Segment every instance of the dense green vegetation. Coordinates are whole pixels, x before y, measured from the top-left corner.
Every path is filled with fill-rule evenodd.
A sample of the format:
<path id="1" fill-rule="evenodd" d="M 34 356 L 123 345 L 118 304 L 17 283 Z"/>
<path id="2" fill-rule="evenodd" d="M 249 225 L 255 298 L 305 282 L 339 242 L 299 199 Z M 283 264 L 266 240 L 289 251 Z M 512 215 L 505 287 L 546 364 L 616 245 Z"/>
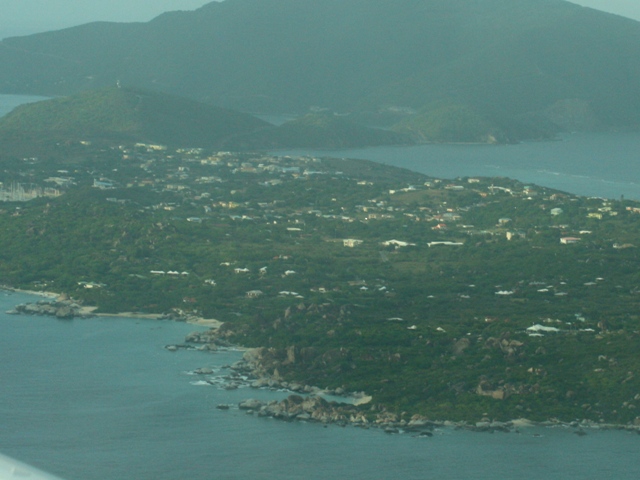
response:
<path id="1" fill-rule="evenodd" d="M 0 41 L 0 92 L 13 93 L 65 94 L 117 84 L 156 89 L 243 111 L 269 113 L 306 113 L 316 106 L 378 123 L 421 112 L 443 99 L 481 117 L 478 134 L 486 134 L 483 122 L 503 133 L 507 141 L 549 135 L 560 129 L 568 130 L 639 125 L 640 23 L 593 10 L 561 0 L 332 0 L 227 0 L 210 3 L 195 11 L 167 13 L 145 24 L 96 23 L 59 31 Z M 461 113 L 439 111 L 428 115 L 429 128 L 440 132 L 436 139 L 468 140 L 466 127 L 459 138 L 450 122 Z M 440 119 L 443 126 L 430 125 Z M 466 122 L 474 120 L 465 113 Z"/>
<path id="2" fill-rule="evenodd" d="M 251 153 L 215 153 L 197 149 L 164 150 L 148 145 L 110 147 L 72 144 L 57 147 L 69 153 L 46 161 L 33 157 L 4 157 L 3 186 L 28 179 L 33 185 L 57 185 L 62 195 L 0 205 L 0 282 L 16 287 L 63 292 L 103 312 L 191 313 L 224 321 L 220 335 L 240 345 L 270 347 L 280 377 L 325 387 L 368 392 L 377 404 L 396 412 L 420 413 L 433 419 L 477 420 L 481 418 L 584 419 L 624 423 L 636 421 L 640 390 L 638 347 L 640 340 L 640 276 L 637 269 L 640 204 L 578 197 L 501 178 L 462 178 L 450 183 L 366 161 L 280 157 Z"/>

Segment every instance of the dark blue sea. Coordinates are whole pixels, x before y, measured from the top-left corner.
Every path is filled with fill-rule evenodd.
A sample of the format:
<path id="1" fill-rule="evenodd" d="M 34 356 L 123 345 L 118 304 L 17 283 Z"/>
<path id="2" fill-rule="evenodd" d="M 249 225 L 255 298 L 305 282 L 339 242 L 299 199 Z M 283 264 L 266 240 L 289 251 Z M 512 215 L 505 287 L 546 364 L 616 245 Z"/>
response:
<path id="1" fill-rule="evenodd" d="M 2 314 L 17 304 L 39 299 L 22 293 L 0 292 L 0 452 L 70 480 L 328 479 L 337 478 L 458 480 L 463 479 L 635 479 L 640 478 L 640 435 L 617 431 L 594 430 L 579 438 L 570 428 L 523 429 L 520 434 L 490 434 L 441 429 L 431 438 L 415 438 L 409 435 L 388 435 L 378 430 L 281 422 L 247 415 L 235 409 L 224 411 L 216 409 L 217 404 L 236 403 L 244 398 L 280 399 L 287 393 L 245 389 L 227 391 L 204 383 L 190 372 L 199 367 L 212 367 L 218 376 L 226 373 L 223 367 L 239 359 L 241 352 L 168 351 L 163 346 L 182 342 L 185 335 L 199 327 L 163 321 L 115 318 L 63 321 L 47 318 Z M 586 195 L 640 199 L 639 134 L 609 134 L 605 135 L 571 135 L 558 142 L 532 143 L 509 146 L 430 146 L 305 153 L 370 159 L 408 168 L 439 177 L 502 175 Z M 17 97 L 0 96 L 0 115 L 4 105 L 21 103 Z"/>

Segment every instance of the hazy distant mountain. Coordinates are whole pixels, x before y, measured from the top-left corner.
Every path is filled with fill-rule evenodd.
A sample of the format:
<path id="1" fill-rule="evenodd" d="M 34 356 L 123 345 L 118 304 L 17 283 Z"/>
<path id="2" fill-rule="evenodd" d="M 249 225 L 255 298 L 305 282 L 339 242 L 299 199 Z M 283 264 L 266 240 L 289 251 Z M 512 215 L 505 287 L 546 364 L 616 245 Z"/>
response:
<path id="1" fill-rule="evenodd" d="M 410 143 L 409 137 L 401 133 L 375 129 L 355 124 L 329 113 L 305 116 L 276 127 L 251 115 L 209 105 L 168 94 L 130 88 L 106 87 L 69 96 L 23 105 L 0 119 L 0 137 L 5 148 L 7 142 L 24 145 L 33 142 L 49 143 L 62 141 L 99 140 L 123 142 L 143 142 L 188 147 L 205 147 L 236 150 L 286 148 L 341 148 Z"/>
<path id="2" fill-rule="evenodd" d="M 59 94 L 121 83 L 176 93 L 227 107 L 248 111 L 306 113 L 313 105 L 339 112 L 367 113 L 368 119 L 384 120 L 389 112 L 408 111 L 425 112 L 440 101 L 463 108 L 459 112 L 474 112 L 491 131 L 498 129 L 507 139 L 525 136 L 542 136 L 558 129 L 629 126 L 640 124 L 640 23 L 559 0 L 229 0 L 211 3 L 193 12 L 170 12 L 144 24 L 96 23 L 54 32 L 0 41 L 0 92 Z M 420 138 L 438 140 L 421 131 Z"/>
<path id="3" fill-rule="evenodd" d="M 19 107 L 0 120 L 0 133 L 5 135 L 15 132 L 26 139 L 30 136 L 69 140 L 96 139 L 161 143 L 178 146 L 208 147 L 222 145 L 234 136 L 267 127 L 269 124 L 250 115 L 208 105 L 167 94 L 128 88 L 107 87 L 102 89 L 25 105 Z"/>
<path id="4" fill-rule="evenodd" d="M 413 143 L 412 136 L 402 132 L 396 132 L 366 127 L 329 113 L 309 114 L 275 127 L 270 127 L 236 137 L 228 145 L 233 148 L 250 149 L 307 148 L 336 149 L 397 144 L 406 144 Z"/>

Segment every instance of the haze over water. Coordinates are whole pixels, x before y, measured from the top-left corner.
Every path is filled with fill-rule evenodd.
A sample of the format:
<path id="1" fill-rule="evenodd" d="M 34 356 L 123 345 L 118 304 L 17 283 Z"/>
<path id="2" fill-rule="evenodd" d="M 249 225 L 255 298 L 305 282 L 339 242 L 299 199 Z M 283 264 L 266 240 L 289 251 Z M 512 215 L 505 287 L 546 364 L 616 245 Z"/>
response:
<path id="1" fill-rule="evenodd" d="M 379 147 L 345 150 L 290 150 L 274 152 L 279 154 L 324 156 L 365 159 L 409 169 L 435 177 L 448 179 L 476 176 L 503 176 L 580 195 L 619 199 L 623 196 L 627 199 L 640 200 L 640 133 L 635 132 L 619 133 L 584 133 L 566 134 L 556 141 L 526 142 L 514 145 L 449 145 L 433 144 L 404 147 Z M 42 100 L 46 97 L 15 95 L 0 95 L 0 116 L 5 115 L 21 104 Z"/>
<path id="2" fill-rule="evenodd" d="M 28 95 L 0 95 L 0 117 L 4 116 L 10 112 L 18 106 L 23 104 L 35 102 L 47 99 L 47 97 Z"/>

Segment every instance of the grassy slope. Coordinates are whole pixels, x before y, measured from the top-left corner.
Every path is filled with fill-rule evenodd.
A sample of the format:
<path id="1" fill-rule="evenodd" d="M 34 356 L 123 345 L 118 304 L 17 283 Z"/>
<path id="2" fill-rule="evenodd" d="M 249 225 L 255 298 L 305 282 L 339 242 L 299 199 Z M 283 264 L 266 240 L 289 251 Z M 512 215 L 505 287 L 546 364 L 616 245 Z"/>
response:
<path id="1" fill-rule="evenodd" d="M 49 100 L 19 107 L 0 121 L 0 133 L 10 134 L 14 132 L 70 139 L 114 138 L 189 146 L 213 146 L 232 136 L 264 127 L 267 123 L 245 114 L 201 104 L 190 100 L 148 91 L 110 87 L 73 96 Z"/>

